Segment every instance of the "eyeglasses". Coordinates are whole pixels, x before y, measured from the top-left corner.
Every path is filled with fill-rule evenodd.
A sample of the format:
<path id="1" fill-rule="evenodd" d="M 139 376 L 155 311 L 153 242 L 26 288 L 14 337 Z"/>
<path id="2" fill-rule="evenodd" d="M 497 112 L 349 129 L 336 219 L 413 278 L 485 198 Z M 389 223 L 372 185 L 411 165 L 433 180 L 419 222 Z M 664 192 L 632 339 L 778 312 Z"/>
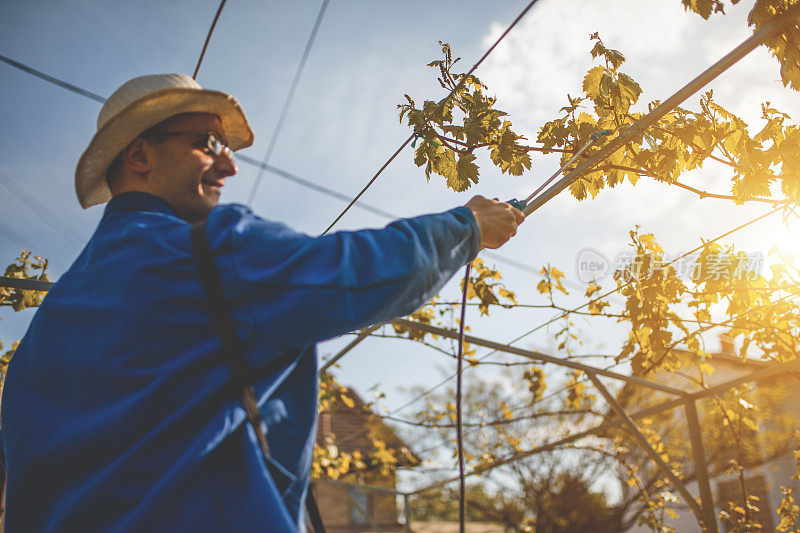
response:
<path id="1" fill-rule="evenodd" d="M 146 135 L 149 137 L 164 137 L 190 135 L 204 136 L 205 140 L 204 145 L 210 152 L 217 156 L 224 155 L 230 159 L 234 159 L 234 151 L 226 144 L 217 137 L 213 132 L 191 131 L 179 131 L 177 132 L 157 132 Z"/>

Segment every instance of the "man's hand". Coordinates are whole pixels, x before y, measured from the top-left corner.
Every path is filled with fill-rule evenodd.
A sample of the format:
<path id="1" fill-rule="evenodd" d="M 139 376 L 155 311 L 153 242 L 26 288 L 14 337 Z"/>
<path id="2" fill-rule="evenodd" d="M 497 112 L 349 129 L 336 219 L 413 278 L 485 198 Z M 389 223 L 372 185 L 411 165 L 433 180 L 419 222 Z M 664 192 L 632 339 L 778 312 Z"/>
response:
<path id="1" fill-rule="evenodd" d="M 519 210 L 506 203 L 495 200 L 489 200 L 477 194 L 466 204 L 472 211 L 477 221 L 481 234 L 481 247 L 494 249 L 499 247 L 516 234 L 517 226 L 525 219 L 525 215 Z"/>

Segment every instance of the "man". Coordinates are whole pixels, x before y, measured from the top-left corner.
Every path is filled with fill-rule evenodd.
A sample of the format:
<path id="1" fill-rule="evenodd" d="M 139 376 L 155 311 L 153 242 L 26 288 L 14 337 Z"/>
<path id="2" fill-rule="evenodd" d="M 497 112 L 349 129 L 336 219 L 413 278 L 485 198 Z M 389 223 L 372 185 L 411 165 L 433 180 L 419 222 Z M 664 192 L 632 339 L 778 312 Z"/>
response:
<path id="1" fill-rule="evenodd" d="M 302 511 L 315 436 L 317 394 L 315 342 L 411 312 L 427 300 L 482 247 L 498 247 L 513 235 L 524 215 L 508 205 L 475 196 L 466 206 L 440 214 L 398 221 L 381 230 L 342 232 L 316 239 L 296 233 L 281 224 L 265 221 L 241 205 L 217 205 L 226 179 L 236 173 L 231 151 L 251 145 L 254 136 L 237 101 L 224 93 L 204 90 L 185 75 L 156 75 L 131 79 L 113 94 L 100 112 L 97 131 L 76 170 L 76 192 L 83 207 L 109 201 L 99 226 L 82 253 L 45 298 L 9 367 L 3 396 L 2 433 L 7 473 L 7 533 L 47 531 L 304 531 Z M 267 431 L 271 456 L 265 460 L 222 360 L 220 343 L 199 279 L 189 239 L 190 223 L 203 222 L 230 306 Z"/>

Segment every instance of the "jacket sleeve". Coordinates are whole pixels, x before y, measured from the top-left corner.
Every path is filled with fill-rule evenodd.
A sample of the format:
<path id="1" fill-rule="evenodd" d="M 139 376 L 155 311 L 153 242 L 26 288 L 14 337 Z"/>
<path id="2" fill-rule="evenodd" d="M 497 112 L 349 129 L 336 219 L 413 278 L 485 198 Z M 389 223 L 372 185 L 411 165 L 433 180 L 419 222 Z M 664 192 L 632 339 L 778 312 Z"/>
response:
<path id="1" fill-rule="evenodd" d="M 470 208 L 461 207 L 443 213 L 399 220 L 382 229 L 341 232 L 316 238 L 295 232 L 284 225 L 264 220 L 254 215 L 245 206 L 222 206 L 212 211 L 207 224 L 209 239 L 238 324 L 243 324 L 240 334 L 247 340 L 263 347 L 280 351 L 297 348 L 413 312 L 439 291 L 454 274 L 477 254 L 480 240 L 479 229 Z"/>

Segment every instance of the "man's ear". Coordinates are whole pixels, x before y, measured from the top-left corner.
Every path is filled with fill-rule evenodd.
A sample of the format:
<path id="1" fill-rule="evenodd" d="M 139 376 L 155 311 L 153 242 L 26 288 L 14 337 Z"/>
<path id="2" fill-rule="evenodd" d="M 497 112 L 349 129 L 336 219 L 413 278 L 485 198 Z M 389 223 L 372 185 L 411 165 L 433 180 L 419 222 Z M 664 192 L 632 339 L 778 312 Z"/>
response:
<path id="1" fill-rule="evenodd" d="M 145 174 L 149 172 L 153 166 L 153 155 L 152 145 L 142 137 L 138 137 L 128 145 L 124 151 L 123 156 L 126 166 L 136 173 Z"/>

